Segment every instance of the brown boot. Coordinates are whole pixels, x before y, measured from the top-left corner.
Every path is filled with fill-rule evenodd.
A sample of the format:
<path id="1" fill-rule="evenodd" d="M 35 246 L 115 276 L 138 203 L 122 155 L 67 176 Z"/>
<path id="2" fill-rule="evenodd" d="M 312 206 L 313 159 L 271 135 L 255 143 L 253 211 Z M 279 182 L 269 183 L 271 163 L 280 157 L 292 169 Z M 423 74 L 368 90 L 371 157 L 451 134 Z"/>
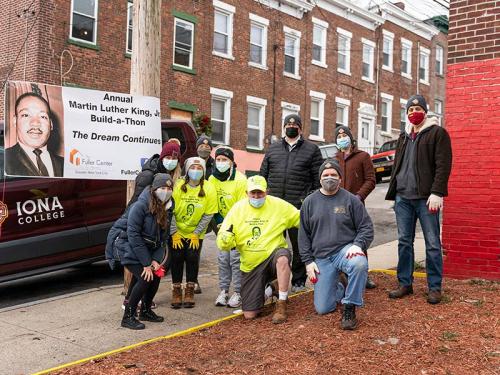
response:
<path id="1" fill-rule="evenodd" d="M 194 297 L 195 283 L 191 282 L 187 282 L 185 288 L 185 293 L 184 297 L 183 306 L 185 308 L 190 308 L 194 307 L 195 304 Z"/>
<path id="2" fill-rule="evenodd" d="M 278 324 L 282 323 L 286 321 L 288 316 L 287 313 L 287 301 L 285 300 L 278 300 L 276 303 L 276 307 L 275 312 L 272 318 L 272 322 L 275 324 Z"/>
<path id="3" fill-rule="evenodd" d="M 172 296 L 171 307 L 175 309 L 178 309 L 182 307 L 182 285 L 179 283 L 174 283 L 172 286 Z"/>
<path id="4" fill-rule="evenodd" d="M 427 301 L 430 304 L 437 304 L 441 302 L 442 296 L 441 291 L 439 290 L 431 290 L 428 292 Z"/>
<path id="5" fill-rule="evenodd" d="M 403 297 L 407 295 L 413 294 L 413 290 L 412 285 L 408 286 L 400 286 L 396 289 L 389 292 L 389 298 L 394 299 L 398 299 Z"/>
<path id="6" fill-rule="evenodd" d="M 279 289 L 278 280 L 276 279 L 269 284 L 272 290 L 272 297 L 274 297 L 278 298 L 279 296 Z"/>

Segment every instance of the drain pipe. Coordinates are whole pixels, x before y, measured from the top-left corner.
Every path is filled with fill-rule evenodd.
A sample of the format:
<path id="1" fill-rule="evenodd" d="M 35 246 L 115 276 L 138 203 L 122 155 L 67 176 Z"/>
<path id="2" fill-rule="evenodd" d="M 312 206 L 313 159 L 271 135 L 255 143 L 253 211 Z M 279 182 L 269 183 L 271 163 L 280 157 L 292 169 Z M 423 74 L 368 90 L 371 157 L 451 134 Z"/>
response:
<path id="1" fill-rule="evenodd" d="M 416 94 L 419 94 L 419 89 L 420 71 L 420 43 L 418 40 L 417 45 L 417 62 L 416 81 Z"/>
<path id="2" fill-rule="evenodd" d="M 269 139 L 269 144 L 273 143 L 274 136 L 275 120 L 275 113 L 276 91 L 276 57 L 279 46 L 278 44 L 274 44 L 273 47 L 273 76 L 272 97 L 272 107 L 271 128 L 271 133 Z"/>

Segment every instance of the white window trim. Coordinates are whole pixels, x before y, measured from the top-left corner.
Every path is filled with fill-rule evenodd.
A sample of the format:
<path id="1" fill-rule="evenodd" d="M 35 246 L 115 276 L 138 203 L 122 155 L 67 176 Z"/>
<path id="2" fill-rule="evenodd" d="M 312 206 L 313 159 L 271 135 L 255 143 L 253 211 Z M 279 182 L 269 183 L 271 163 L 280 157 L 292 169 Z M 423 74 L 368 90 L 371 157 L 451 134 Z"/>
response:
<path id="1" fill-rule="evenodd" d="M 234 20 L 234 14 L 236 10 L 234 6 L 227 4 L 218 0 L 213 0 L 214 12 L 214 24 L 213 33 L 215 33 L 215 12 L 219 12 L 224 14 L 228 16 L 228 53 L 223 53 L 216 51 L 213 48 L 212 53 L 213 55 L 228 59 L 233 60 L 235 59 L 233 55 L 233 42 L 234 24 L 233 26 Z"/>
<path id="2" fill-rule="evenodd" d="M 436 117 L 437 117 L 439 122 L 439 126 L 442 126 L 442 122 L 444 114 L 443 111 L 444 105 L 444 101 L 440 98 L 435 98 L 434 101 L 434 113 Z M 441 107 L 439 114 L 436 110 L 436 102 L 439 102 Z"/>
<path id="3" fill-rule="evenodd" d="M 440 45 L 436 45 L 436 62 L 438 61 L 440 61 L 441 65 L 440 66 L 440 71 L 435 73 L 439 74 L 437 75 L 443 76 L 444 74 L 444 48 Z M 439 49 L 441 52 L 441 59 L 439 60 L 438 57 L 438 53 Z"/>
<path id="4" fill-rule="evenodd" d="M 128 48 L 129 40 L 129 25 L 130 21 L 129 14 L 129 9 L 132 8 L 133 8 L 133 2 L 127 2 L 127 14 L 126 33 L 126 39 L 125 52 L 126 54 L 130 54 L 132 53 L 132 49 L 129 50 Z M 130 15 L 133 19 L 133 11 L 132 14 Z M 132 28 L 133 30 L 133 26 L 132 24 Z"/>
<path id="5" fill-rule="evenodd" d="M 263 150 L 264 146 L 265 122 L 265 113 L 267 104 L 267 100 L 260 98 L 251 96 L 247 96 L 247 106 L 252 105 L 260 107 L 259 110 L 259 147 L 252 146 L 246 145 L 246 148 L 250 149 L 259 150 Z M 247 128 L 248 130 L 248 123 Z"/>
<path id="6" fill-rule="evenodd" d="M 318 106 L 319 115 L 318 120 L 319 120 L 318 131 L 318 135 L 309 134 L 309 139 L 311 140 L 324 142 L 324 109 L 326 94 L 316 91 L 310 90 L 310 99 L 312 104 L 312 101 L 317 101 L 319 105 Z M 309 117 L 311 118 L 311 113 Z"/>
<path id="7" fill-rule="evenodd" d="M 381 129 L 380 133 L 383 135 L 391 136 L 392 138 L 392 105 L 394 98 L 394 96 L 385 93 L 381 93 L 380 95 L 382 99 L 383 102 L 387 103 L 387 130 L 382 130 L 382 123 L 381 125 Z M 382 111 L 381 113 L 381 118 L 382 116 Z"/>
<path id="8" fill-rule="evenodd" d="M 408 100 L 406 99 L 404 99 L 400 98 L 400 108 L 401 108 L 405 109 L 405 128 L 408 122 L 408 120 L 406 114 L 406 104 Z"/>
<path id="9" fill-rule="evenodd" d="M 191 22 L 182 19 L 176 18 L 174 18 L 174 27 L 173 48 L 173 55 L 172 57 L 173 61 L 173 65 L 176 66 L 183 68 L 189 69 L 193 69 L 194 51 L 194 36 L 195 26 L 196 25 Z M 192 24 L 191 47 L 190 59 L 189 61 L 190 63 L 188 67 L 184 65 L 176 64 L 175 61 L 175 52 L 176 32 L 176 28 L 177 22 L 185 23 L 188 24 Z"/>
<path id="10" fill-rule="evenodd" d="M 231 120 L 231 103 L 233 96 L 233 92 L 221 89 L 210 87 L 211 100 L 213 98 L 226 101 L 224 112 L 224 116 L 226 120 L 225 138 L 223 144 L 229 145 L 230 136 Z M 219 144 L 219 142 L 213 141 L 214 143 Z"/>
<path id="11" fill-rule="evenodd" d="M 420 57 L 422 54 L 426 56 L 427 56 L 427 64 L 426 75 L 426 79 L 421 79 L 420 76 L 420 70 L 418 73 L 419 82 L 426 85 L 430 85 L 430 59 L 431 53 L 430 55 L 430 50 L 426 48 L 421 46 L 419 50 L 419 57 L 418 55 L 419 61 L 419 69 L 421 68 L 420 63 Z"/>
<path id="12" fill-rule="evenodd" d="M 346 63 L 346 69 L 342 69 L 337 66 L 337 71 L 344 74 L 351 76 L 350 65 L 350 55 L 351 49 L 352 33 L 348 31 L 338 27 L 336 28 L 338 35 L 337 42 L 338 44 L 338 38 L 341 37 L 347 39 Z"/>
<path id="13" fill-rule="evenodd" d="M 250 30 L 251 34 L 251 26 L 253 25 L 261 27 L 263 30 L 263 36 L 262 34 L 263 42 L 263 48 L 262 52 L 263 60 L 263 64 L 256 63 L 251 61 L 248 62 L 248 65 L 254 67 L 265 70 L 268 70 L 267 64 L 268 40 L 268 32 L 269 20 L 259 16 L 255 14 L 249 13 L 250 25 L 251 23 Z"/>
<path id="14" fill-rule="evenodd" d="M 85 43 L 91 45 L 97 45 L 97 33 L 98 11 L 98 1 L 100 0 L 95 0 L 94 13 L 94 31 L 93 29 L 94 35 L 94 41 L 90 42 L 86 40 L 78 38 L 72 36 L 73 14 L 75 13 L 80 14 L 83 16 L 89 17 L 88 15 L 84 14 L 74 11 L 74 1 L 76 0 L 71 0 L 70 20 L 69 35 L 69 39 L 75 41 L 82 43 Z"/>
<path id="15" fill-rule="evenodd" d="M 295 38 L 295 49 L 296 53 L 295 60 L 295 68 L 296 74 L 293 74 L 285 71 L 283 66 L 283 72 L 284 76 L 298 80 L 302 79 L 299 73 L 300 69 L 300 51 L 301 33 L 300 31 L 292 29 L 286 26 L 283 26 L 283 31 L 285 35 L 285 37 L 288 36 Z"/>
<path id="16" fill-rule="evenodd" d="M 407 39 L 403 38 L 401 38 L 401 53 L 402 55 L 403 48 L 404 46 L 409 47 L 409 54 L 408 61 L 409 73 L 401 71 L 402 76 L 411 80 L 412 78 L 412 56 L 413 42 Z"/>
<path id="17" fill-rule="evenodd" d="M 300 113 L 300 105 L 295 104 L 287 102 L 282 101 L 281 103 L 281 107 L 282 109 L 286 109 L 291 111 L 295 111 L 298 113 Z"/>
<path id="18" fill-rule="evenodd" d="M 344 109 L 344 116 L 342 124 L 347 127 L 349 123 L 349 109 L 352 101 L 338 97 L 336 97 L 335 100 L 337 108 L 337 109 L 340 107 Z M 337 123 L 336 120 L 336 116 L 335 119 L 335 123 Z"/>
<path id="19" fill-rule="evenodd" d="M 370 77 L 365 77 L 362 75 L 361 79 L 370 83 L 375 83 L 374 78 L 374 58 L 376 45 L 373 41 L 363 38 L 361 38 L 362 44 L 371 47 L 372 49 L 370 56 L 370 63 L 371 67 L 370 72 Z M 362 59 L 362 64 L 363 62 L 363 57 Z M 363 55 L 363 51 L 361 54 Z"/>
<path id="20" fill-rule="evenodd" d="M 385 70 L 392 72 L 394 71 L 393 68 L 394 48 L 394 33 L 390 32 L 386 30 L 382 30 L 383 38 L 382 37 L 383 42 L 382 43 L 384 42 L 385 39 L 389 40 L 390 44 L 389 63 L 389 65 L 386 65 L 382 64 L 382 68 Z M 383 44 L 382 45 L 382 56 L 383 54 Z"/>
<path id="21" fill-rule="evenodd" d="M 312 59 L 311 64 L 324 68 L 327 68 L 328 66 L 326 62 L 327 37 L 327 31 L 329 27 L 328 22 L 312 17 L 313 29 L 313 43 L 314 41 L 314 26 L 320 27 L 321 31 L 321 60 L 316 60 Z"/>

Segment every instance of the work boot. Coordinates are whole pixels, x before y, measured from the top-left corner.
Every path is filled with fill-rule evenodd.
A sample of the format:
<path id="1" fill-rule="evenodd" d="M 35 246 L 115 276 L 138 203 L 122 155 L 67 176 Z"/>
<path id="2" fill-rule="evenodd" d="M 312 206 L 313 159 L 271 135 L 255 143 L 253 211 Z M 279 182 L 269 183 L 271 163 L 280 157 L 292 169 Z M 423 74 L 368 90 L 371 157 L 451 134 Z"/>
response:
<path id="1" fill-rule="evenodd" d="M 371 276 L 368 276 L 366 282 L 366 289 L 375 289 L 377 286 L 375 282 L 369 277 Z"/>
<path id="2" fill-rule="evenodd" d="M 158 322 L 163 322 L 164 318 L 160 316 L 157 315 L 151 308 L 152 307 L 147 307 L 143 304 L 141 307 L 139 315 L 139 320 L 143 321 Z"/>
<path id="3" fill-rule="evenodd" d="M 183 305 L 184 308 L 190 308 L 194 307 L 195 304 L 194 297 L 195 283 L 191 282 L 187 282 L 185 287 L 185 291 Z"/>
<path id="4" fill-rule="evenodd" d="M 408 286 L 400 286 L 396 289 L 389 292 L 389 298 L 393 299 L 397 299 L 402 298 L 407 295 L 413 294 L 413 290 L 412 285 Z"/>
<path id="5" fill-rule="evenodd" d="M 287 314 L 287 301 L 285 300 L 277 300 L 276 305 L 275 312 L 272 318 L 272 323 L 277 324 L 284 323 L 287 319 L 288 315 Z"/>
<path id="6" fill-rule="evenodd" d="M 195 284 L 194 289 L 194 294 L 202 294 L 202 291 L 198 281 L 197 281 L 193 284 Z"/>
<path id="7" fill-rule="evenodd" d="M 271 286 L 272 293 L 272 297 L 280 298 L 279 297 L 279 287 L 278 280 L 276 279 L 269 284 L 270 288 Z"/>
<path id="8" fill-rule="evenodd" d="M 178 309 L 182 307 L 182 285 L 179 283 L 174 283 L 172 286 L 172 294 L 171 307 L 175 309 Z"/>
<path id="9" fill-rule="evenodd" d="M 135 311 L 132 311 L 131 307 L 128 304 L 125 308 L 125 311 L 121 322 L 121 326 L 125 328 L 128 328 L 134 330 L 141 330 L 145 328 L 145 325 L 137 320 L 135 315 Z"/>
<path id="10" fill-rule="evenodd" d="M 427 301 L 430 304 L 437 304 L 441 302 L 442 295 L 440 290 L 431 290 L 428 292 Z"/>
<path id="11" fill-rule="evenodd" d="M 348 281 L 347 277 L 344 272 L 340 272 L 339 275 L 338 281 L 343 285 L 344 289 L 347 289 Z"/>
<path id="12" fill-rule="evenodd" d="M 357 326 L 358 322 L 356 318 L 355 309 L 355 305 L 353 304 L 345 304 L 343 307 L 343 311 L 341 323 L 341 328 L 344 330 L 354 330 Z"/>

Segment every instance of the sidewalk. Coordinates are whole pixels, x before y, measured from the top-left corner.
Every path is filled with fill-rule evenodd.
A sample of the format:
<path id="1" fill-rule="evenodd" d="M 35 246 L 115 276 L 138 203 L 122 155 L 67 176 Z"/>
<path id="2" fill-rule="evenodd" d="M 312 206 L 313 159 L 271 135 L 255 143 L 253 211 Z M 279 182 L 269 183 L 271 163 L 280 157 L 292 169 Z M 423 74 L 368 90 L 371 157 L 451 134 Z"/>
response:
<path id="1" fill-rule="evenodd" d="M 201 265 L 199 281 L 204 293 L 195 296 L 196 308 L 174 310 L 170 308 L 171 283 L 169 276 L 164 279 L 155 300 L 158 305 L 157 313 L 166 317 L 166 322 L 162 324 L 148 324 L 145 330 L 133 331 L 119 327 L 123 312 L 120 307 L 124 297 L 120 295 L 122 289 L 121 285 L 95 289 L 47 300 L 24 306 L 17 306 L 0 310 L 0 356 L 3 364 L 0 374 L 22 374 L 35 372 L 156 337 L 169 334 L 208 322 L 231 314 L 233 309 L 214 307 L 214 301 L 218 293 L 217 267 L 215 261 L 205 260 Z M 397 267 L 397 240 L 370 249 L 369 257 L 370 269 L 387 269 Z M 418 232 L 415 244 L 417 262 L 425 258 L 424 244 L 422 234 Z M 213 246 L 214 238 L 207 235 L 206 247 Z"/>

